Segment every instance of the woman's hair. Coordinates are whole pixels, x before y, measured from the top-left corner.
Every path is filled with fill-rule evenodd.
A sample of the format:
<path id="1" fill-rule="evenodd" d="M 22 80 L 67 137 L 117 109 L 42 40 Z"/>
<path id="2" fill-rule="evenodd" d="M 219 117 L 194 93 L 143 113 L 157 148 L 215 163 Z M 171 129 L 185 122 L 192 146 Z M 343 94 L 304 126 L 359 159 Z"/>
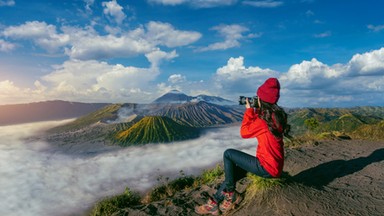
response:
<path id="1" fill-rule="evenodd" d="M 273 104 L 260 100 L 260 104 L 259 113 L 258 113 L 261 119 L 265 120 L 267 124 L 269 129 L 274 136 L 278 138 L 282 138 L 284 136 L 282 135 L 289 137 L 290 126 L 287 122 L 287 115 L 283 109 L 275 103 Z"/>

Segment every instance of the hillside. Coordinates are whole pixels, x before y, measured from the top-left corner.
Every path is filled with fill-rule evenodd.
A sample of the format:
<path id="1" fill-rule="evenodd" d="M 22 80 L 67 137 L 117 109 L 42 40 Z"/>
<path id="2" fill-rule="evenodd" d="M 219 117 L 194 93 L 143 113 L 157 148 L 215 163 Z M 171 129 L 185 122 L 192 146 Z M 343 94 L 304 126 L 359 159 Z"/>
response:
<path id="1" fill-rule="evenodd" d="M 96 123 L 99 122 L 105 122 L 109 120 L 113 120 L 117 118 L 118 112 L 122 107 L 130 106 L 134 106 L 130 104 L 113 104 L 104 107 L 79 118 L 74 121 L 64 125 L 51 129 L 50 132 L 62 132 L 75 131 L 86 127 Z"/>
<path id="2" fill-rule="evenodd" d="M 147 116 L 142 119 L 138 122 L 126 130 L 120 131 L 114 133 L 112 138 L 118 145 L 125 146 L 140 144 L 155 143 L 164 143 L 194 138 L 198 137 L 199 134 L 197 129 L 190 127 L 182 125 L 178 123 L 167 117 L 155 116 Z"/>
<path id="3" fill-rule="evenodd" d="M 46 101 L 44 102 L 40 102 L 25 104 L 3 105 L 0 106 L 0 126 L 33 122 L 39 121 L 58 120 L 72 118 L 76 118 L 82 116 L 99 109 L 109 104 L 106 103 L 84 103 L 61 101 Z"/>
<path id="4" fill-rule="evenodd" d="M 380 122 L 375 124 L 366 125 L 362 125 L 355 130 L 351 133 L 351 137 L 354 139 L 374 140 L 384 140 L 384 132 L 383 134 L 384 128 L 384 120 Z"/>
<path id="5" fill-rule="evenodd" d="M 288 114 L 288 120 L 291 125 L 293 135 L 299 135 L 304 133 L 308 131 L 304 123 L 306 119 L 313 118 L 318 121 L 319 125 L 313 132 L 317 133 L 339 131 L 337 132 L 351 133 L 357 130 L 363 126 L 373 125 L 381 122 L 384 118 L 384 107 L 356 107 L 352 108 L 311 108 L 289 109 Z"/>

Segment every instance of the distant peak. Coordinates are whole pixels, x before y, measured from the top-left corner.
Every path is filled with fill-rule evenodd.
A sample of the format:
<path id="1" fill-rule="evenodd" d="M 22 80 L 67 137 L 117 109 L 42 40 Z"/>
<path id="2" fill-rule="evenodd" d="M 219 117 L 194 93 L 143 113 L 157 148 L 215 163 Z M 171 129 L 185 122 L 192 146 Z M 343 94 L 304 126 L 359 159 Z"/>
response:
<path id="1" fill-rule="evenodd" d="M 185 94 L 180 91 L 175 89 L 170 91 L 167 93 L 176 94 Z"/>

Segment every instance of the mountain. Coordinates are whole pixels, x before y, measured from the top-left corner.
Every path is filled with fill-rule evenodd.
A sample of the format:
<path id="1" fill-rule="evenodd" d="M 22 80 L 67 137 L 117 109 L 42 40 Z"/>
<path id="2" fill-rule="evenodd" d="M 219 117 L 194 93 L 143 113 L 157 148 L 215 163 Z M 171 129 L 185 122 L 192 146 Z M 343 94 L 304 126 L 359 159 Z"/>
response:
<path id="1" fill-rule="evenodd" d="M 98 122 L 105 122 L 114 120 L 118 118 L 118 112 L 121 108 L 131 106 L 135 106 L 132 104 L 112 104 L 104 107 L 81 117 L 76 119 L 75 121 L 71 122 L 61 126 L 56 127 L 50 130 L 50 132 L 64 132 L 75 131 L 81 129 L 82 129 Z"/>
<path id="2" fill-rule="evenodd" d="M 198 102 L 192 102 L 180 104 L 166 104 L 160 105 L 152 104 L 147 106 L 148 110 L 147 115 L 156 116 L 166 116 L 174 120 L 179 123 L 190 126 L 195 127 L 202 127 L 217 126 L 227 124 L 235 123 L 241 121 L 243 116 L 243 112 L 232 108 L 213 104 L 202 101 Z"/>
<path id="3" fill-rule="evenodd" d="M 237 105 L 237 103 L 220 97 L 214 96 L 203 95 L 199 95 L 195 97 L 195 101 L 202 101 L 218 105 L 226 106 L 229 105 Z"/>
<path id="4" fill-rule="evenodd" d="M 164 143 L 189 139 L 199 137 L 198 129 L 182 125 L 167 117 L 161 116 L 147 116 L 142 119 L 138 122 L 129 128 L 129 129 L 117 132 L 112 137 L 116 143 L 122 146 L 126 146 L 139 144 L 156 143 Z"/>
<path id="5" fill-rule="evenodd" d="M 99 109 L 109 104 L 107 103 L 86 103 L 72 102 L 62 101 L 56 100 L 58 101 L 50 101 L 31 103 L 25 104 L 3 105 L 0 106 L 0 126 L 40 121 L 57 120 L 72 118 L 75 118 L 89 113 Z"/>
<path id="6" fill-rule="evenodd" d="M 166 103 L 177 104 L 189 102 L 194 98 L 192 97 L 187 95 L 177 90 L 173 90 L 163 95 L 152 102 L 153 103 Z"/>
<path id="7" fill-rule="evenodd" d="M 151 103 L 174 104 L 181 104 L 191 102 L 197 102 L 202 101 L 219 105 L 236 105 L 236 103 L 232 101 L 220 97 L 204 95 L 193 96 L 189 96 L 177 90 L 173 90 L 158 98 L 154 101 Z"/>
<path id="8" fill-rule="evenodd" d="M 292 134 L 300 134 L 308 131 L 304 123 L 305 119 L 314 118 L 319 122 L 319 126 L 314 132 L 330 132 L 335 131 L 351 133 L 361 127 L 368 125 L 372 125 L 376 124 L 380 122 L 384 119 L 384 107 L 355 107 L 351 108 L 308 108 L 292 109 L 288 109 L 288 123 L 291 124 Z"/>
<path id="9" fill-rule="evenodd" d="M 230 107 L 217 105 L 205 102 L 187 102 L 189 103 L 177 104 L 112 104 L 90 113 L 64 125 L 50 129 L 47 134 L 49 142 L 59 143 L 65 145 L 72 143 L 102 143 L 106 145 L 116 144 L 122 146 L 150 143 L 162 143 L 188 139 L 197 137 L 199 134 L 199 128 L 236 123 L 241 121 L 243 112 Z"/>

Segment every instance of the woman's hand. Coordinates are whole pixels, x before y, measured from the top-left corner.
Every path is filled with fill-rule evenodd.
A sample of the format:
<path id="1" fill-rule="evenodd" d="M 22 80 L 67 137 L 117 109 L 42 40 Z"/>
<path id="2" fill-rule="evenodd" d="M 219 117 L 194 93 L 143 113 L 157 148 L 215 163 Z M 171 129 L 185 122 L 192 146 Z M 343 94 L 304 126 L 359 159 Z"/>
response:
<path id="1" fill-rule="evenodd" d="M 246 109 L 251 108 L 248 98 L 246 98 L 245 103 L 246 101 L 245 107 L 248 108 Z"/>

